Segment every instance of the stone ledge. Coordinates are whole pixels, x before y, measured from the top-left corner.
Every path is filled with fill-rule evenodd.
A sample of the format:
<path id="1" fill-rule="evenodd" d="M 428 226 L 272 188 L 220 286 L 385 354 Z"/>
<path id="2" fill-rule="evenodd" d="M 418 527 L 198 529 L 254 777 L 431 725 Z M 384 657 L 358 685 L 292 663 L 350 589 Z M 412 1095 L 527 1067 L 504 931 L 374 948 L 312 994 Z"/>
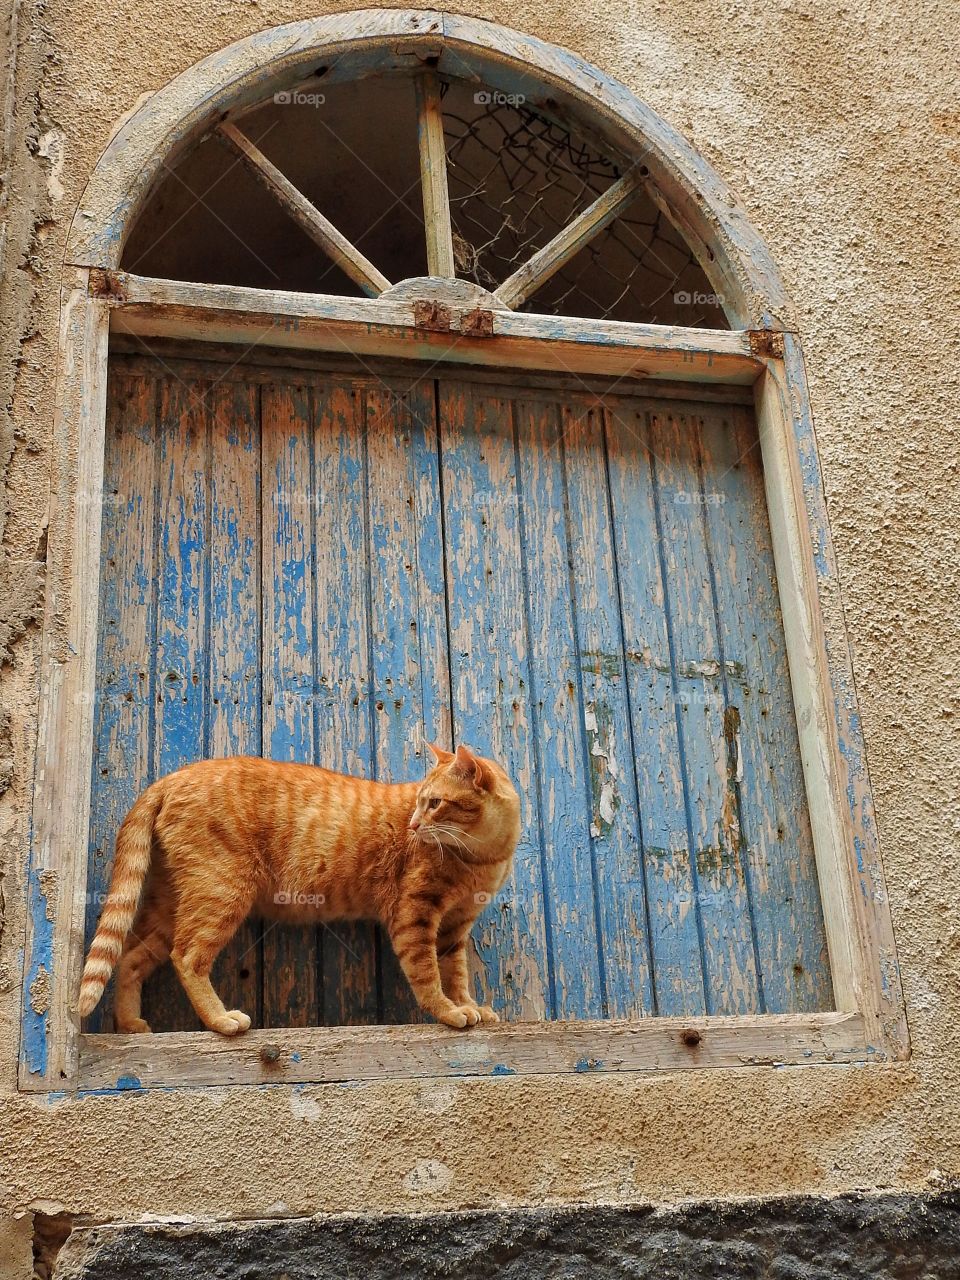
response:
<path id="1" fill-rule="evenodd" d="M 705 1280 L 717 1276 L 748 1280 L 960 1280 L 960 1190 L 928 1195 L 801 1197 L 733 1202 L 710 1201 L 671 1207 L 592 1207 L 463 1212 L 417 1216 L 365 1216 L 190 1224 L 111 1224 L 74 1230 L 58 1259 L 54 1280 L 274 1280 L 340 1280 L 351 1275 L 417 1280 L 444 1277 L 471 1280 L 494 1276 L 510 1280 L 587 1276 L 592 1280 L 628 1276 L 638 1280 Z"/>

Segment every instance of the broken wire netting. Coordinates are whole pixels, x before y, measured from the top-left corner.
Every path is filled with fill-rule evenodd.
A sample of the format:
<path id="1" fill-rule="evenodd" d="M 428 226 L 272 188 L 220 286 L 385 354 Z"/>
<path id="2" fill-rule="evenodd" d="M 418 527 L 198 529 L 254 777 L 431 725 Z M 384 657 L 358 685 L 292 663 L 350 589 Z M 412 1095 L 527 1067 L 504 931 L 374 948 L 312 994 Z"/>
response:
<path id="1" fill-rule="evenodd" d="M 493 291 L 583 211 L 621 175 L 622 169 L 596 147 L 512 96 L 453 81 L 445 84 L 442 104 L 446 142 L 452 228 L 457 275 Z M 520 310 L 623 321 L 728 328 L 721 301 L 686 243 L 648 193 L 641 189 L 626 210 L 524 303 Z"/>

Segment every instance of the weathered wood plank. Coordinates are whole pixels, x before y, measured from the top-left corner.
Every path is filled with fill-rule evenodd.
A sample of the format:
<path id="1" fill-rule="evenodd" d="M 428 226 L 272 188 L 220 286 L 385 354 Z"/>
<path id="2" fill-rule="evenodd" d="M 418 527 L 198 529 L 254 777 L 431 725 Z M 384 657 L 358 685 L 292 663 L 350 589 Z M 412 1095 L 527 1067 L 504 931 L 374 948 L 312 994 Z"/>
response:
<path id="1" fill-rule="evenodd" d="M 516 462 L 509 401 L 486 396 L 480 387 L 441 382 L 439 396 L 445 548 L 449 594 L 449 628 L 455 739 L 499 760 L 514 779 L 521 796 L 523 829 L 511 876 L 495 902 L 484 913 L 474 933 L 481 966 L 473 972 L 486 999 L 511 1022 L 552 1017 L 555 1004 L 544 879 L 535 716 L 530 675 L 530 648 L 523 603 L 527 589 L 523 575 L 516 481 Z"/>
<path id="2" fill-rule="evenodd" d="M 571 590 L 574 598 L 580 673 L 582 722 L 589 778 L 589 811 L 601 952 L 604 959 L 606 1007 L 610 1017 L 640 1016 L 654 1011 L 650 936 L 626 667 L 603 430 L 603 409 L 579 407 L 562 410 L 562 448 L 567 484 Z M 631 542 L 644 531 L 631 520 L 624 536 Z"/>
<path id="3" fill-rule="evenodd" d="M 102 300 L 87 300 L 88 272 L 67 270 L 62 287 L 56 410 L 51 468 L 48 543 L 35 777 L 33 785 L 29 866 L 26 887 L 19 1087 L 28 1091 L 70 1087 L 76 1079 L 79 1023 L 75 1001 L 83 959 L 85 868 L 88 851 L 96 676 L 98 590 L 102 485 L 107 384 L 108 311 Z"/>
<path id="4" fill-rule="evenodd" d="M 151 781 L 153 745 L 151 739 L 153 688 L 152 640 L 156 606 L 156 386 L 154 378 L 111 373 L 109 386 L 105 440 L 95 743 L 86 903 L 85 949 L 90 945 L 108 892 L 119 825 L 142 789 Z M 112 984 L 84 1027 L 96 1032 L 111 1024 Z"/>
<path id="5" fill-rule="evenodd" d="M 607 998 L 597 914 L 589 801 L 591 776 L 582 720 L 582 694 L 578 644 L 570 585 L 570 562 L 574 552 L 568 541 L 567 510 L 558 405 L 528 401 L 512 404 L 515 447 L 525 602 L 515 604 L 528 612 L 530 687 L 539 793 L 544 890 L 551 909 L 550 942 L 554 984 L 555 1018 L 598 1018 L 606 1014 Z M 498 503 L 513 500 L 513 490 L 494 492 L 480 518 L 490 520 Z"/>
<path id="6" fill-rule="evenodd" d="M 643 182 L 637 171 L 630 171 L 616 181 L 496 289 L 496 297 L 507 306 L 514 309 L 523 304 L 621 214 L 634 199 Z"/>
<path id="7" fill-rule="evenodd" d="M 853 1014 L 677 1019 L 505 1025 L 457 1033 L 438 1026 L 254 1030 L 233 1040 L 208 1032 L 155 1036 L 90 1035 L 81 1037 L 81 1088 L 126 1091 L 184 1085 L 221 1087 L 234 1084 L 299 1083 L 444 1077 L 532 1075 L 562 1073 L 650 1072 L 729 1067 L 773 1068 L 793 1064 L 847 1063 L 883 1059 L 865 1043 L 862 1016 Z M 261 1055 L 269 1045 L 269 1063 Z"/>
<path id="8" fill-rule="evenodd" d="M 883 952 L 879 952 L 867 934 L 881 922 L 874 910 L 863 916 L 864 900 L 874 903 L 881 892 L 879 870 L 875 863 L 867 879 L 857 884 L 859 868 L 849 801 L 843 790 L 848 784 L 837 742 L 836 709 L 822 679 L 828 665 L 817 591 L 817 572 L 810 530 L 805 517 L 802 484 L 793 433 L 803 425 L 792 418 L 781 366 L 771 361 L 766 375 L 758 385 L 757 414 L 767 506 L 779 588 L 792 691 L 830 955 L 831 980 L 838 1009 L 858 1009 L 868 1015 L 871 1038 L 883 1035 L 879 1021 L 891 1018 L 892 1041 L 905 1051 L 902 1003 L 895 997 L 891 1005 L 888 992 L 900 993 L 889 932 Z M 865 966 L 864 956 L 873 954 L 876 966 Z M 803 371 L 799 366 L 792 375 L 802 383 Z M 820 530 L 829 538 L 825 523 Z"/>
<path id="9" fill-rule="evenodd" d="M 418 329 L 414 303 L 167 281 L 115 272 L 111 277 L 111 327 L 117 332 L 209 342 L 258 343 L 278 347 L 309 349 L 503 367 L 753 385 L 762 363 L 752 351 L 749 332 L 682 328 L 491 311 L 492 335 L 478 338 L 460 330 L 471 309 L 451 307 L 449 330 Z"/>
<path id="10" fill-rule="evenodd" d="M 878 844 L 878 833 L 846 636 L 801 347 L 794 334 L 783 335 L 784 361 L 769 360 L 757 385 L 756 405 L 765 485 L 803 767 L 823 905 L 836 1007 L 862 1011 L 871 1043 L 881 1045 L 899 1061 L 909 1057 L 910 1039 L 891 917 Z"/>
<path id="11" fill-rule="evenodd" d="M 313 470 L 313 423 L 310 390 L 293 381 L 277 379 L 261 391 L 262 552 L 263 560 L 262 670 L 263 688 L 263 750 L 268 759 L 316 763 L 314 638 L 316 623 L 315 535 L 313 514 L 316 504 Z M 265 1026 L 311 1026 L 320 1022 L 321 940 L 318 929 L 292 927 L 272 922 L 264 926 L 263 1016 Z"/>
<path id="12" fill-rule="evenodd" d="M 725 667 L 743 668 L 743 681 L 726 689 L 727 704 L 738 715 L 734 733 L 746 855 L 751 873 L 751 903 L 767 1011 L 775 1013 L 805 1012 L 832 1007 L 832 994 L 814 852 L 802 772 L 764 490 L 758 436 L 751 414 L 705 413 L 702 428 L 703 499 L 708 528 Z"/>
<path id="13" fill-rule="evenodd" d="M 743 863 L 739 793 L 730 765 L 730 715 L 724 701 L 716 623 L 716 604 L 711 589 L 698 467 L 698 420 L 654 402 L 649 417 L 648 445 L 652 458 L 674 688 L 678 703 L 678 744 L 684 777 L 686 816 L 700 913 L 708 1014 L 761 1013 L 762 998 L 753 939 L 749 889 Z"/>
<path id="14" fill-rule="evenodd" d="M 604 411 L 612 515 L 621 603 L 624 649 L 633 731 L 633 756 L 641 827 L 656 1011 L 662 1016 L 704 1013 L 706 1004 L 698 904 L 685 808 L 685 785 L 679 741 L 677 692 L 673 680 L 663 574 L 659 553 L 659 533 L 645 408 L 643 402 L 625 402 Z"/>
<path id="15" fill-rule="evenodd" d="M 418 118 L 418 139 L 428 270 L 432 277 L 456 277 L 449 199 L 444 131 L 440 102 L 440 86 L 435 72 L 429 71 L 415 77 Z"/>
<path id="16" fill-rule="evenodd" d="M 157 422 L 159 457 L 158 508 L 158 593 L 155 662 L 155 771 L 157 778 L 208 755 L 208 723 L 209 670 L 207 656 L 210 580 L 209 541 L 210 535 L 208 382 L 184 382 L 171 372 L 161 371 Z M 199 1021 L 169 964 L 144 985 L 144 1018 L 157 1030 L 195 1030 Z"/>
<path id="17" fill-rule="evenodd" d="M 556 371 L 510 370 L 459 365 L 451 372 L 458 380 L 484 383 L 493 393 L 519 399 L 552 397 L 574 405 L 595 405 L 598 396 L 611 405 L 639 396 L 660 399 L 680 399 L 696 404 L 735 404 L 752 408 L 755 400 L 752 388 L 736 384 L 688 384 L 657 379 L 636 380 Z M 232 364 L 230 377 L 264 383 L 290 378 L 307 387 L 325 382 L 332 374 L 370 381 L 370 360 L 341 351 L 338 355 L 325 352 L 296 351 L 262 345 L 242 354 L 229 346 L 212 342 L 201 345 L 173 339 L 153 339 L 151 349 L 168 363 L 175 360 L 178 370 L 200 377 L 209 376 L 211 365 Z M 154 357 L 144 355 L 140 340 L 128 335 L 113 335 L 111 363 L 130 371 L 154 368 Z M 376 361 L 377 377 L 408 379 L 413 371 L 427 376 L 444 371 L 385 356 Z"/>
<path id="18" fill-rule="evenodd" d="M 335 264 L 370 297 L 375 297 L 391 286 L 390 282 L 285 176 L 259 149 L 252 141 L 231 123 L 225 122 L 218 127 L 217 134 L 244 163 L 253 175 L 312 239 L 323 248 Z"/>
<path id="19" fill-rule="evenodd" d="M 395 382 L 370 384 L 365 393 L 366 434 L 369 482 L 369 555 L 371 618 L 371 679 L 374 704 L 374 765 L 376 777 L 393 783 L 418 778 L 433 761 L 424 748 L 424 735 L 437 736 L 434 716 L 447 721 L 439 726 L 442 741 L 449 733 L 449 687 L 441 542 L 437 535 L 440 519 L 439 473 L 433 380 L 413 384 Z M 387 936 L 379 932 L 381 1020 L 390 1023 L 418 1022 L 423 1019 Z"/>
<path id="20" fill-rule="evenodd" d="M 226 378 L 213 383 L 209 393 L 210 435 L 208 451 L 209 537 L 203 553 L 209 560 L 209 619 L 205 644 L 208 667 L 206 754 L 212 757 L 261 754 L 261 606 L 260 453 L 259 388 Z M 217 959 L 212 976 L 216 989 L 228 1009 L 240 1008 L 250 1015 L 254 1026 L 271 1025 L 263 1020 L 261 922 L 247 919 Z"/>
<path id="21" fill-rule="evenodd" d="M 369 777 L 373 774 L 373 758 L 369 620 L 370 600 L 367 505 L 368 483 L 362 390 L 332 379 L 327 390 L 314 396 L 315 573 L 317 597 L 317 623 L 315 637 L 315 667 L 318 684 L 316 763 L 342 772 Z M 322 928 L 323 1022 L 338 1025 L 374 1022 L 379 1018 L 376 931 L 372 924 L 337 924 Z"/>

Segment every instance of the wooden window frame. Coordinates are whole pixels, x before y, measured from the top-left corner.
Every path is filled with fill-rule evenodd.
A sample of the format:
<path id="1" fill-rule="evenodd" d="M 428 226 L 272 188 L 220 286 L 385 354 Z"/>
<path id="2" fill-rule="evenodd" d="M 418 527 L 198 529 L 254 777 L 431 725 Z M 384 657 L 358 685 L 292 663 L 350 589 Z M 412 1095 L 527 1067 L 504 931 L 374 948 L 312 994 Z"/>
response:
<path id="1" fill-rule="evenodd" d="M 663 186 L 678 198 L 671 215 L 724 281 L 736 282 L 736 259 L 756 270 L 754 301 L 730 304 L 748 323 L 732 331 L 685 329 L 539 316 L 401 296 L 359 299 L 152 280 L 118 271 L 120 232 L 98 238 L 82 205 L 64 276 L 54 445 L 57 452 L 50 507 L 50 553 L 27 902 L 20 1088 L 26 1091 L 118 1091 L 154 1087 L 276 1082 L 298 1083 L 436 1076 L 607 1072 L 891 1061 L 908 1057 L 909 1043 L 890 913 L 884 888 L 799 339 L 770 303 L 786 305 L 764 250 L 746 236 L 731 197 L 711 191 L 712 209 L 733 208 L 712 246 L 682 198 L 682 178 L 661 155 Z M 753 387 L 786 644 L 837 1011 L 811 1014 L 673 1018 L 503 1025 L 457 1033 L 436 1025 L 256 1030 L 231 1040 L 203 1031 L 157 1035 L 81 1035 L 75 1004 L 83 952 L 91 783 L 108 355 L 111 332 L 158 338 L 426 360 L 449 368 L 461 364 Z M 317 50 L 343 44 L 349 19 L 369 24 L 364 39 L 389 37 L 391 51 L 422 47 L 425 29 L 453 49 L 498 49 L 502 65 L 523 64 L 610 109 L 610 98 L 627 92 L 590 67 L 551 64 L 561 52 L 487 23 L 423 11 L 368 11 L 305 23 L 311 38 L 297 52 L 315 65 Z M 289 49 L 289 26 L 240 43 L 238 61 L 248 68 L 250 44 L 272 40 Z M 123 161 L 142 194 L 152 179 L 150 166 L 133 154 Z M 647 112 L 641 123 L 653 158 L 662 123 Z M 112 197 L 117 220 L 130 214 L 132 187 Z M 670 134 L 674 157 L 692 165 L 695 154 Z M 633 98 L 615 101 L 621 115 L 643 110 Z M 700 193 L 719 180 L 705 170 Z"/>

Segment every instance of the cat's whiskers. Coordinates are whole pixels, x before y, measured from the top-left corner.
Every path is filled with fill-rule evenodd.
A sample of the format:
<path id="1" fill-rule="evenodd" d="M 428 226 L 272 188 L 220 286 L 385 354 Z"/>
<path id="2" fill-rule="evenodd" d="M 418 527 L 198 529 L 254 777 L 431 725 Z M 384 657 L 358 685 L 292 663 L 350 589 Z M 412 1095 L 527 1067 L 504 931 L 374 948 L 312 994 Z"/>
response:
<path id="1" fill-rule="evenodd" d="M 445 849 L 438 835 L 432 831 L 425 832 L 425 834 L 431 837 L 440 854 L 440 862 L 442 865 Z"/>
<path id="2" fill-rule="evenodd" d="M 449 837 L 455 844 L 462 848 L 467 857 L 466 859 L 460 857 L 455 848 L 450 849 L 451 854 L 466 866 L 470 863 L 469 856 L 471 852 L 466 843 L 469 834 L 443 824 L 434 823 L 432 832 Z M 435 838 L 440 842 L 438 834 Z"/>

